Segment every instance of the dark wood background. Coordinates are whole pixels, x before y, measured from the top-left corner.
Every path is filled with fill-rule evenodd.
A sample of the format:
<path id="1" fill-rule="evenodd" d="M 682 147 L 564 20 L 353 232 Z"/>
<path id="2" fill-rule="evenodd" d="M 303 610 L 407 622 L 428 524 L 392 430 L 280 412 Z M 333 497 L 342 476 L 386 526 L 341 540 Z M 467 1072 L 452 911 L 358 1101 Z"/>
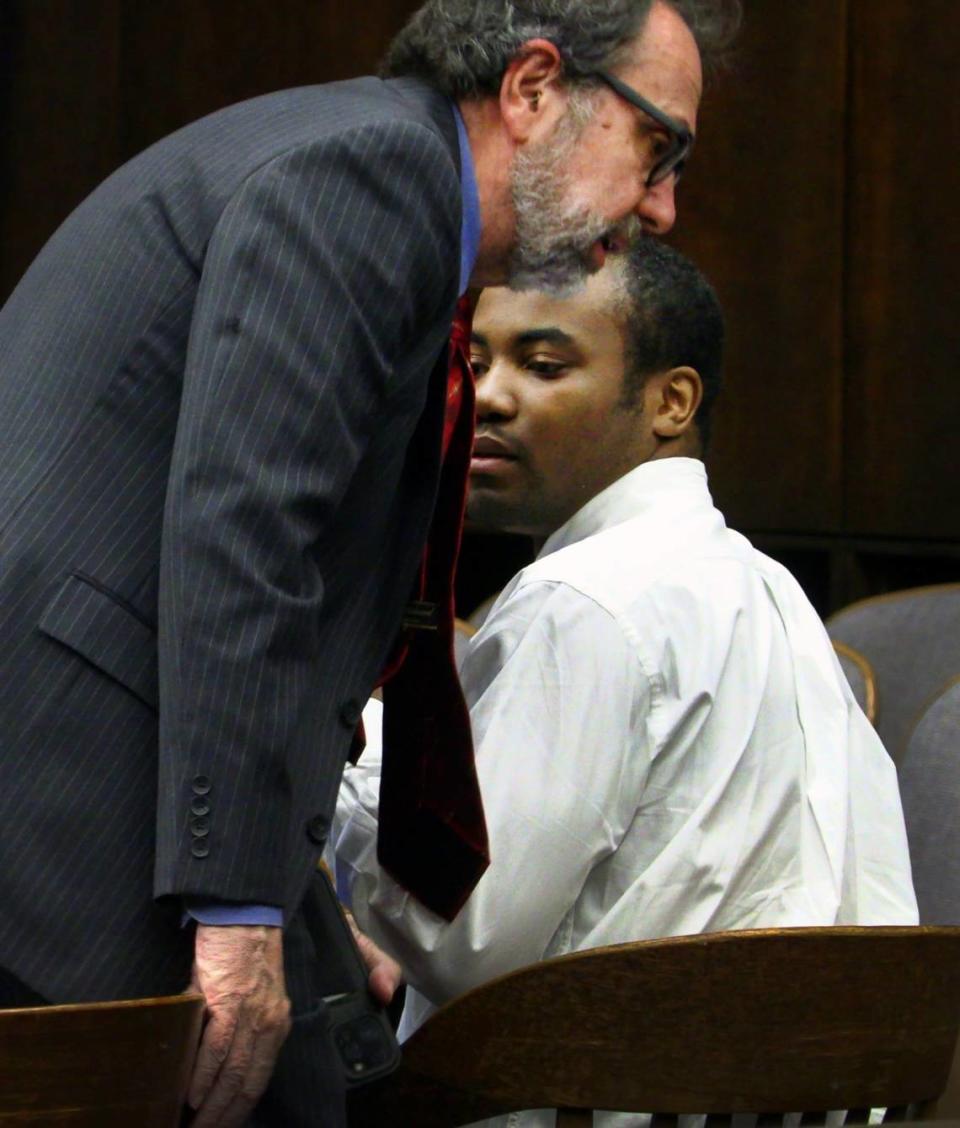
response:
<path id="1" fill-rule="evenodd" d="M 960 403 L 960 218 L 960 101 L 955 59 L 960 33 L 960 5 L 948 0 L 805 0 L 745 0 L 746 23 L 732 69 L 707 89 L 695 161 L 682 187 L 676 240 L 713 278 L 728 315 L 727 383 L 710 460 L 715 495 L 730 521 L 792 567 L 823 612 L 864 594 L 960 577 L 960 482 L 956 453 Z M 227 103 L 280 87 L 335 79 L 370 71 L 415 0 L 55 0 L 0 0 L 0 298 L 6 295 L 45 238 L 91 188 L 129 156 L 180 125 Z M 461 588 L 463 610 L 503 578 L 527 552 L 518 542 L 473 538 L 467 544 Z"/>
<path id="2" fill-rule="evenodd" d="M 960 197 L 960 89 L 953 56 L 960 37 L 960 5 L 950 0 L 803 0 L 745 0 L 746 22 L 733 71 L 705 98 L 697 156 L 684 190 L 675 242 L 700 262 L 717 286 L 728 316 L 727 392 L 718 414 L 717 442 L 710 458 L 715 493 L 731 522 L 792 567 L 823 612 L 862 596 L 920 583 L 960 579 L 960 478 L 955 439 L 960 428 L 960 320 L 954 312 L 960 290 L 960 221 L 954 202 Z"/>

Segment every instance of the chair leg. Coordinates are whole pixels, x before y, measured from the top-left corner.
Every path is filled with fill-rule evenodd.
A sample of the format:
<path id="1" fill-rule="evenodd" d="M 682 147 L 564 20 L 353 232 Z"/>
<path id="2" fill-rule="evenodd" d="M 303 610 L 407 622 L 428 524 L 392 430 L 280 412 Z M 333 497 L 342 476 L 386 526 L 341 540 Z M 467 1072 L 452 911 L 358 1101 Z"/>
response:
<path id="1" fill-rule="evenodd" d="M 556 1128 L 593 1128 L 593 1110 L 567 1109 L 557 1109 L 556 1122 Z"/>

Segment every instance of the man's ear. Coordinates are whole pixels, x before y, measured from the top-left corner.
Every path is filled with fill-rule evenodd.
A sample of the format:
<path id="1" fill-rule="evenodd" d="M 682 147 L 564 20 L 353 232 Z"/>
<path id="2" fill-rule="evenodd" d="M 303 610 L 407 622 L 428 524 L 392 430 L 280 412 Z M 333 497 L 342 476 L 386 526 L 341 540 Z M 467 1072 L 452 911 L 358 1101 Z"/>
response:
<path id="1" fill-rule="evenodd" d="M 695 369 L 682 365 L 650 380 L 653 404 L 647 403 L 647 409 L 652 411 L 652 427 L 654 435 L 662 439 L 677 438 L 687 433 L 692 426 L 695 415 L 703 397 L 702 381 Z"/>
<path id="2" fill-rule="evenodd" d="M 537 38 L 529 40 L 522 45 L 505 70 L 501 83 L 499 103 L 502 120 L 512 140 L 517 144 L 540 139 L 547 135 L 566 110 L 568 97 L 563 81 L 563 65 L 559 50 L 551 41 Z"/>

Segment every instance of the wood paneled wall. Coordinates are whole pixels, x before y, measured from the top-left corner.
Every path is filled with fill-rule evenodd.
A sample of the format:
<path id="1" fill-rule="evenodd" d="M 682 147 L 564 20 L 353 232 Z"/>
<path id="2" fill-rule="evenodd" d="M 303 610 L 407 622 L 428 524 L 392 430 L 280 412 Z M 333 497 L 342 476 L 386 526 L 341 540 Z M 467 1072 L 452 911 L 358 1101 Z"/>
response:
<path id="1" fill-rule="evenodd" d="M 710 458 L 715 495 L 732 522 L 811 577 L 823 609 L 892 587 L 960 578 L 960 473 L 955 449 L 960 407 L 960 320 L 955 312 L 960 286 L 960 162 L 960 104 L 955 55 L 960 36 L 960 6 L 950 0 L 837 0 L 744 0 L 745 28 L 732 69 L 706 97 L 695 161 L 683 186 L 676 240 L 714 279 L 728 316 L 727 393 L 719 405 L 715 448 Z"/>
<path id="2" fill-rule="evenodd" d="M 720 404 L 711 463 L 715 494 L 731 521 L 786 557 L 819 570 L 822 605 L 907 581 L 960 577 L 960 485 L 954 438 L 960 413 L 960 319 L 955 312 L 959 285 L 960 112 L 955 57 L 960 35 L 960 5 L 953 0 L 744 0 L 745 27 L 732 67 L 706 93 L 694 162 L 680 192 L 680 216 L 675 241 L 701 263 L 717 286 L 729 320 L 727 390 Z M 170 130 L 222 105 L 278 87 L 335 79 L 369 71 L 418 0 L 196 0 L 0 0 L 0 298 L 6 294 L 46 237 L 84 195 L 123 160 Z"/>
<path id="3" fill-rule="evenodd" d="M 960 286 L 960 161 L 960 104 L 955 55 L 960 36 L 960 6 L 950 0 L 807 0 L 802 4 L 747 0 L 745 29 L 732 71 L 705 101 L 698 150 L 682 200 L 676 242 L 706 268 L 723 298 L 729 321 L 728 392 L 720 407 L 713 465 L 715 489 L 733 520 L 750 529 L 903 538 L 960 538 L 960 477 L 952 438 L 960 418 L 960 321 L 955 312 Z"/>
<path id="4" fill-rule="evenodd" d="M 800 5 L 747 0 L 745 27 L 730 69 L 707 89 L 698 130 L 699 139 L 687 179 L 679 186 L 677 227 L 673 241 L 702 267 L 715 285 L 728 318 L 726 387 L 717 409 L 716 438 L 710 459 L 714 490 L 732 521 L 748 528 L 834 531 L 842 526 L 842 364 L 846 14 L 843 0 L 805 0 Z"/>
<path id="5" fill-rule="evenodd" d="M 6 296 L 43 242 L 79 201 L 118 165 L 165 134 L 215 109 L 270 90 L 349 77 L 374 70 L 390 38 L 417 5 L 416 0 L 365 0 L 360 4 L 321 0 L 0 0 L 0 301 Z"/>
<path id="6" fill-rule="evenodd" d="M 955 1 L 857 0 L 852 9 L 847 184 L 847 334 L 844 424 L 846 528 L 852 533 L 960 539 L 960 155 L 960 80 L 956 64 L 960 42 L 960 6 Z"/>

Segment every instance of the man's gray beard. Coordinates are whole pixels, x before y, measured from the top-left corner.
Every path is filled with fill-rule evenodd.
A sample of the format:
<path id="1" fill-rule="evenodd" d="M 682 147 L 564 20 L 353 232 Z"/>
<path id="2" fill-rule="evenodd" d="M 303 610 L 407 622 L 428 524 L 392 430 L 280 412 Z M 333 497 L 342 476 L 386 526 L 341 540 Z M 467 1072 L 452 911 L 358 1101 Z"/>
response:
<path id="1" fill-rule="evenodd" d="M 516 218 L 517 241 L 511 260 L 508 286 L 515 290 L 538 290 L 556 297 L 565 297 L 582 286 L 593 270 L 589 255 L 593 244 L 610 231 L 610 221 L 583 205 L 569 203 L 573 187 L 568 171 L 569 160 L 583 127 L 581 115 L 568 111 L 547 140 L 528 150 L 522 150 L 516 154 L 511 175 L 511 189 Z"/>

